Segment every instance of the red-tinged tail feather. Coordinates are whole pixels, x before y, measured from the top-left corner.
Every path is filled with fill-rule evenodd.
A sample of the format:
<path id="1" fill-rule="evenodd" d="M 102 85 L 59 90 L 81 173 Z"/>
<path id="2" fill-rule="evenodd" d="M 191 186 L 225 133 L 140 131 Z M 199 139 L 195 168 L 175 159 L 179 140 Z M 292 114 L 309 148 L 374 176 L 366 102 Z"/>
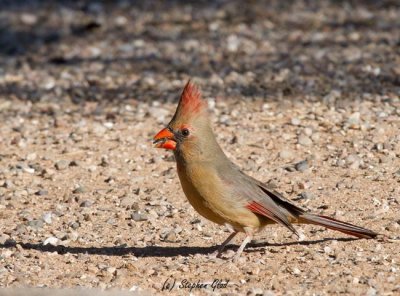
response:
<path id="1" fill-rule="evenodd" d="M 333 230 L 339 231 L 346 234 L 354 236 L 360 238 L 374 238 L 379 234 L 370 230 L 354 225 L 331 218 L 326 216 L 320 215 L 316 215 L 305 213 L 299 217 L 299 221 L 302 223 L 320 225 Z"/>

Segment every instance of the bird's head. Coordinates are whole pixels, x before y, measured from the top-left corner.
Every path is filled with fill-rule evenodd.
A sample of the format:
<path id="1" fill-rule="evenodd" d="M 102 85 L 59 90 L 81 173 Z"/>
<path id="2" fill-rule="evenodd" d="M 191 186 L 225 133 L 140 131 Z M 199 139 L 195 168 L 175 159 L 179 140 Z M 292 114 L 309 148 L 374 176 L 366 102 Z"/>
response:
<path id="1" fill-rule="evenodd" d="M 181 152 L 197 150 L 201 149 L 201 143 L 207 140 L 208 134 L 211 130 L 207 112 L 207 103 L 201 98 L 201 94 L 195 85 L 189 81 L 186 85 L 181 95 L 177 109 L 170 123 L 154 137 L 154 143 L 156 148 L 162 148 L 172 150 L 176 152 Z"/>

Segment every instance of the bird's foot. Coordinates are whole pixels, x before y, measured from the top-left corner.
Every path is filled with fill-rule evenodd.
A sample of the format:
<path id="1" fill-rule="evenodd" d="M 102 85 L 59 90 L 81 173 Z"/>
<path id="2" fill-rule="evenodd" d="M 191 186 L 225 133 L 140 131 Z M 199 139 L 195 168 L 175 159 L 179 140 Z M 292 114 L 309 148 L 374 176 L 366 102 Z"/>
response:
<path id="1" fill-rule="evenodd" d="M 234 257 L 233 256 L 233 261 L 236 262 L 238 262 L 241 255 L 243 251 L 247 244 L 251 241 L 252 237 L 250 234 L 246 234 L 248 235 L 246 237 L 237 251 Z"/>
<path id="2" fill-rule="evenodd" d="M 232 262 L 234 263 L 238 263 L 240 258 L 240 254 L 235 254 L 232 258 Z"/>
<path id="3" fill-rule="evenodd" d="M 305 240 L 306 238 L 306 237 L 302 231 L 298 231 L 299 236 L 298 237 L 298 241 L 300 241 L 300 242 Z"/>
<path id="4" fill-rule="evenodd" d="M 233 263 L 238 264 L 246 263 L 247 259 L 247 257 L 241 254 L 237 254 L 237 252 L 231 259 Z"/>

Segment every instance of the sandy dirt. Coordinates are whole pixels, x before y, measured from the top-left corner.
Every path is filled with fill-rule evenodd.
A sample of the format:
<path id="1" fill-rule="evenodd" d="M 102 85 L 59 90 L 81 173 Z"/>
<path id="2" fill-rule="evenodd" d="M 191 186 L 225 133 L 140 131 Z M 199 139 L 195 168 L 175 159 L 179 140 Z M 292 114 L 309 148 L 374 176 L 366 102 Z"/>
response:
<path id="1" fill-rule="evenodd" d="M 400 289 L 400 6 L 397 1 L 322 1 L 317 4 L 300 1 L 225 1 L 208 2 L 162 1 L 158 2 L 112 1 L 103 3 L 92 1 L 3 1 L 0 8 L 0 287 L 80 288 L 101 290 L 118 289 L 130 294 L 188 295 L 193 284 L 192 295 L 400 295 Z M 375 240 L 357 240 L 343 234 L 312 226 L 296 226 L 306 236 L 302 242 L 281 226 L 272 226 L 259 233 L 236 263 L 230 259 L 245 235 L 238 235 L 220 260 L 214 257 L 218 246 L 229 234 L 229 230 L 202 219 L 190 206 L 181 190 L 172 153 L 152 148 L 151 137 L 167 124 L 173 114 L 181 90 L 189 77 L 198 84 L 210 106 L 210 113 L 218 141 L 229 157 L 248 174 L 267 183 L 304 208 L 371 229 L 383 235 Z M 0 290 L 0 294 L 17 295 L 11 290 Z"/>

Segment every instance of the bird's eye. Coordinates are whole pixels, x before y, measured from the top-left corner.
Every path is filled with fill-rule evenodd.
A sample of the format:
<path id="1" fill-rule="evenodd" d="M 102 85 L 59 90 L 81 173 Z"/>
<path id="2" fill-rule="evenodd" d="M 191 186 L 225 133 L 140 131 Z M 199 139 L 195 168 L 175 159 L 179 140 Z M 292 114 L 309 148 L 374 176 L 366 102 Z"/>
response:
<path id="1" fill-rule="evenodd" d="M 186 137 L 190 134 L 189 130 L 186 128 L 185 128 L 181 130 L 182 135 Z"/>

